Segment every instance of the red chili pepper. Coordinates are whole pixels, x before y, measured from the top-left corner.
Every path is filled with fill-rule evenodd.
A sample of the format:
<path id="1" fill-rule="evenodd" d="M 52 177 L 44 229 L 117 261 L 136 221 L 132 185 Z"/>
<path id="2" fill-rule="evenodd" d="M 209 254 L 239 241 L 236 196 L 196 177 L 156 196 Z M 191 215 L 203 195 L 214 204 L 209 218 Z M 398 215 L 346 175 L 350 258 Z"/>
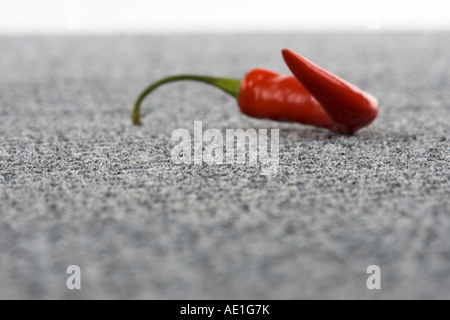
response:
<path id="1" fill-rule="evenodd" d="M 324 109 L 335 125 L 334 130 L 340 133 L 347 134 L 351 134 L 355 132 L 359 129 L 368 125 L 376 118 L 378 111 L 378 102 L 376 98 L 370 94 L 361 90 L 355 86 L 319 67 L 300 55 L 288 49 L 283 49 L 282 53 L 286 63 L 294 75 L 298 80 L 306 89 L 320 104 Z"/>
<path id="2" fill-rule="evenodd" d="M 139 96 L 135 104 L 132 116 L 133 124 L 140 125 L 140 106 L 143 100 L 151 91 L 165 83 L 181 80 L 192 80 L 207 83 L 215 86 L 235 97 L 238 101 L 241 111 L 246 115 L 257 118 L 266 118 L 279 121 L 297 122 L 324 128 L 343 134 L 351 134 L 372 122 L 377 115 L 378 105 L 374 97 L 315 65 L 294 52 L 284 49 L 283 55 L 286 62 L 295 76 L 287 76 L 263 69 L 253 69 L 241 80 L 237 79 L 219 78 L 191 75 L 181 75 L 164 78 L 148 86 Z"/>

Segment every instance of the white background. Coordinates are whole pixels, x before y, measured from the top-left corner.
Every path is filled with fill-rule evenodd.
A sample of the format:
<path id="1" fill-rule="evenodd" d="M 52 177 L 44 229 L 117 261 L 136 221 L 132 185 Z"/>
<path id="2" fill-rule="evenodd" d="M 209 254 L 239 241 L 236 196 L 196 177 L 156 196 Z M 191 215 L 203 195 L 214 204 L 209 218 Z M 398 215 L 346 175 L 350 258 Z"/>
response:
<path id="1" fill-rule="evenodd" d="M 362 32 L 428 30 L 450 30 L 450 0 L 409 1 L 399 0 L 269 0 L 108 0 L 0 0 L 0 34 L 33 33 L 110 33 L 149 32 L 153 33 L 182 32 L 280 32 L 351 31 Z"/>

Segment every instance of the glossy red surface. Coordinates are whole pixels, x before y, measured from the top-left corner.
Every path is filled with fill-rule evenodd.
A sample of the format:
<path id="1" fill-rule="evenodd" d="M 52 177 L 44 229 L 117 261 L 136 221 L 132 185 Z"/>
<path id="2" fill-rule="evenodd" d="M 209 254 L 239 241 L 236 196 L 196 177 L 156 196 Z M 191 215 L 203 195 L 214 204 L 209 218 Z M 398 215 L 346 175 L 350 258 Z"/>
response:
<path id="1" fill-rule="evenodd" d="M 333 74 L 319 67 L 300 55 L 284 48 L 283 56 L 294 76 L 287 76 L 263 69 L 253 69 L 243 78 L 240 88 L 239 105 L 242 112 L 249 116 L 259 118 L 266 118 L 278 121 L 292 121 L 329 129 L 344 134 L 351 134 L 371 123 L 376 118 L 378 111 L 378 103 L 376 98 Z"/>
<path id="2" fill-rule="evenodd" d="M 259 118 L 265 118 L 280 121 L 291 121 L 325 128 L 332 129 L 333 125 L 331 120 L 317 101 L 298 81 L 294 76 L 286 76 L 264 69 L 252 69 L 244 78 L 241 83 L 239 101 L 239 105 L 242 112 L 249 116 Z"/>
<path id="3" fill-rule="evenodd" d="M 351 134 L 359 129 L 368 125 L 375 119 L 378 113 L 378 102 L 375 97 L 320 67 L 298 54 L 285 48 L 282 52 L 284 60 L 296 78 L 303 86 L 320 104 L 334 124 L 333 130 L 345 134 Z"/>

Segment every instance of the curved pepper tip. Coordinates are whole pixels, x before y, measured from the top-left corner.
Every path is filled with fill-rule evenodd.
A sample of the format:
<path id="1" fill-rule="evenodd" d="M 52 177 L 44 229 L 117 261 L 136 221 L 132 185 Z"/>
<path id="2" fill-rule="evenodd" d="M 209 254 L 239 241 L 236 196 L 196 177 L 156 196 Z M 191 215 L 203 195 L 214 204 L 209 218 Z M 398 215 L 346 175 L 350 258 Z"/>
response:
<path id="1" fill-rule="evenodd" d="M 324 110 L 332 120 L 334 124 L 333 130 L 339 133 L 346 134 L 352 134 L 358 130 L 370 124 L 376 117 L 378 113 L 378 102 L 375 97 L 322 68 L 318 66 L 294 51 L 287 49 L 283 49 L 282 54 L 286 63 L 296 78 L 305 88 L 320 104 Z"/>

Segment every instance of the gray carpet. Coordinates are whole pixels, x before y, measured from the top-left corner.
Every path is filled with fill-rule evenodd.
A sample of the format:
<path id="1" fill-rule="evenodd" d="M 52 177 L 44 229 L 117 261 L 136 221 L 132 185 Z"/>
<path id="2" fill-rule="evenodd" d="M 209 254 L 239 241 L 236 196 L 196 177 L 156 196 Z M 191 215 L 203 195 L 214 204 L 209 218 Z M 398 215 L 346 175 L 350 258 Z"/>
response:
<path id="1" fill-rule="evenodd" d="M 450 298 L 450 233 L 449 186 L 450 34 L 282 35 L 43 37 L 0 37 L 0 281 L 0 298 L 26 298 L 273 299 L 346 298 L 367 299 Z M 144 102 L 144 110 L 149 112 L 142 127 L 132 127 L 129 120 L 132 102 L 145 85 L 168 74 L 193 73 L 238 77 L 257 66 L 288 73 L 279 51 L 286 46 L 375 95 L 380 101 L 380 115 L 372 125 L 349 137 L 303 125 L 251 119 L 241 114 L 232 98 L 210 86 L 185 82 L 160 88 Z M 170 159 L 172 131 L 179 127 L 193 131 L 193 120 L 201 120 L 205 129 L 280 128 L 280 173 L 271 177 L 261 176 L 260 168 L 243 165 L 174 165 Z M 66 287 L 66 267 L 75 264 L 82 268 L 82 290 L 69 291 Z M 381 267 L 381 290 L 366 289 L 366 267 L 376 264 Z"/>

